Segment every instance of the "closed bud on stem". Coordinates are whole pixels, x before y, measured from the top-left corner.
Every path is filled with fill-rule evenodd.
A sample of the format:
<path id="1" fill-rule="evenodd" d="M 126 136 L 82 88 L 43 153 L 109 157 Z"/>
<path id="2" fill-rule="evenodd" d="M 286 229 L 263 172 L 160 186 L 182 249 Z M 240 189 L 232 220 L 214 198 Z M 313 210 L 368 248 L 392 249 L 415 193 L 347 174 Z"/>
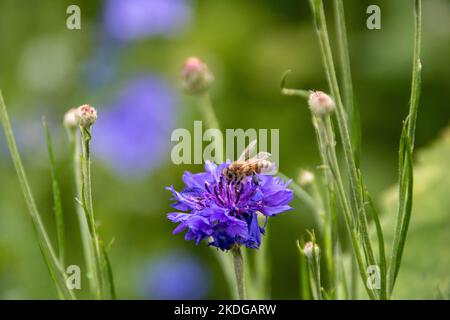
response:
<path id="1" fill-rule="evenodd" d="M 68 130 L 73 130 L 77 128 L 78 127 L 77 110 L 78 109 L 72 108 L 65 113 L 63 121 L 64 127 Z"/>
<path id="2" fill-rule="evenodd" d="M 315 177 L 313 173 L 307 170 L 301 170 L 299 173 L 297 180 L 300 185 L 305 187 L 311 185 L 314 181 Z"/>
<path id="3" fill-rule="evenodd" d="M 198 58 L 194 57 L 189 57 L 185 62 L 183 66 L 181 76 L 182 86 L 186 92 L 193 94 L 201 94 L 205 92 L 209 89 L 211 85 L 214 80 L 214 76 L 209 70 L 208 66 L 204 62 Z"/>
<path id="4" fill-rule="evenodd" d="M 90 128 L 95 122 L 97 119 L 97 112 L 94 108 L 89 105 L 86 104 L 81 106 L 77 109 L 76 115 L 78 122 L 78 124 L 82 127 L 86 129 Z"/>
<path id="5" fill-rule="evenodd" d="M 332 98 L 328 95 L 321 91 L 312 91 L 309 97 L 308 102 L 310 109 L 315 116 L 317 116 L 321 117 L 332 113 L 335 109 L 335 104 Z"/>
<path id="6" fill-rule="evenodd" d="M 305 255 L 309 260 L 313 259 L 314 255 L 317 258 L 320 254 L 320 250 L 319 246 L 311 241 L 310 241 L 306 243 L 303 249 L 303 252 Z"/>

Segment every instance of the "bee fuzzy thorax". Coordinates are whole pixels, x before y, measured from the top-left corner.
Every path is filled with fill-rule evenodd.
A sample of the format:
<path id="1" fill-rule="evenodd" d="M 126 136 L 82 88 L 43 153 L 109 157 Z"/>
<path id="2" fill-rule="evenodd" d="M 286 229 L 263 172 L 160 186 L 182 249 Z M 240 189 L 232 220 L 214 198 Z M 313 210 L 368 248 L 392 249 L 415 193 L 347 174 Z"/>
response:
<path id="1" fill-rule="evenodd" d="M 258 180 L 256 174 L 271 174 L 275 172 L 275 167 L 273 163 L 268 159 L 271 155 L 267 152 L 258 152 L 255 156 L 251 157 L 249 156 L 254 153 L 256 148 L 257 141 L 253 139 L 245 149 L 237 160 L 233 162 L 227 167 L 223 170 L 222 174 L 226 177 L 227 181 L 231 181 L 238 182 L 243 180 L 247 177 L 252 177 L 256 184 Z"/>
<path id="2" fill-rule="evenodd" d="M 228 181 L 240 181 L 247 177 L 253 177 L 259 174 L 266 174 L 271 172 L 274 167 L 273 163 L 267 160 L 259 160 L 257 161 L 250 162 L 241 161 L 237 161 L 232 163 L 226 168 L 222 172 Z"/>

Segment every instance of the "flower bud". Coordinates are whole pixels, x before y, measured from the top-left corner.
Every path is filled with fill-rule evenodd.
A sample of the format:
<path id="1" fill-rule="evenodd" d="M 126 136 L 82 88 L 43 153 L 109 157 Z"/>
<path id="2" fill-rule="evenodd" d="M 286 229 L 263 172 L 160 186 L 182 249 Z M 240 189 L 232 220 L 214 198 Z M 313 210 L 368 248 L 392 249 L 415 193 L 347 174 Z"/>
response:
<path id="1" fill-rule="evenodd" d="M 76 114 L 77 115 L 78 123 L 81 127 L 86 128 L 90 128 L 95 122 L 97 118 L 97 113 L 95 109 L 89 105 L 86 104 L 79 107 Z"/>
<path id="2" fill-rule="evenodd" d="M 181 79 L 182 81 L 182 86 L 188 93 L 195 94 L 200 94 L 205 92 L 209 89 L 211 85 L 214 80 L 214 76 L 209 70 L 208 66 L 201 60 L 195 57 L 189 57 L 185 62 L 182 69 Z"/>
<path id="3" fill-rule="evenodd" d="M 319 246 L 311 241 L 310 241 L 306 243 L 304 247 L 303 252 L 308 259 L 313 259 L 314 256 L 318 258 L 320 254 L 320 250 Z"/>
<path id="4" fill-rule="evenodd" d="M 311 185 L 314 181 L 315 177 L 313 173 L 307 170 L 302 170 L 299 172 L 298 179 L 297 177 L 298 183 L 302 186 L 307 186 Z"/>
<path id="5" fill-rule="evenodd" d="M 323 92 L 319 91 L 313 91 L 310 95 L 308 101 L 309 106 L 313 114 L 317 116 L 323 116 L 327 115 L 331 113 L 335 110 L 335 104 L 332 98 L 328 95 Z"/>
<path id="6" fill-rule="evenodd" d="M 63 121 L 64 127 L 68 130 L 72 130 L 77 128 L 78 127 L 77 110 L 78 109 L 72 108 L 65 113 Z"/>

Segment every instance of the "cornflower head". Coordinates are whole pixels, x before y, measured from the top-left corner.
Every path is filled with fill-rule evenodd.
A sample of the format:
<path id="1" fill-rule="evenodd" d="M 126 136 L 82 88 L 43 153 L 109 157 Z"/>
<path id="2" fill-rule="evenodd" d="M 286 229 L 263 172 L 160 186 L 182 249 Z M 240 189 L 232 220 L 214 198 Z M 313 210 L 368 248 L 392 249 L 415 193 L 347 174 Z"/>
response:
<path id="1" fill-rule="evenodd" d="M 321 256 L 320 255 L 320 250 L 319 246 L 315 243 L 311 241 L 310 241 L 306 243 L 303 249 L 303 252 L 306 257 L 311 260 L 312 259 L 316 256 L 317 257 Z"/>
<path id="2" fill-rule="evenodd" d="M 207 91 L 210 87 L 214 80 L 214 76 L 209 69 L 207 64 L 200 59 L 196 57 L 190 57 L 185 60 L 182 70 L 181 77 L 182 86 L 187 93 L 194 94 L 201 94 Z"/>
<path id="3" fill-rule="evenodd" d="M 309 96 L 308 103 L 310 108 L 312 112 L 315 116 L 324 116 L 332 113 L 335 109 L 336 108 L 335 103 L 331 97 L 325 93 L 321 91 L 312 91 Z"/>
<path id="4" fill-rule="evenodd" d="M 72 130 L 77 128 L 78 127 L 77 110 L 78 109 L 72 108 L 65 113 L 63 121 L 64 127 L 68 130 Z"/>
<path id="5" fill-rule="evenodd" d="M 176 209 L 184 212 L 172 212 L 167 215 L 168 219 L 179 224 L 173 232 L 175 234 L 186 230 L 185 239 L 195 241 L 197 245 L 204 239 L 208 239 L 210 245 L 225 251 L 243 245 L 251 248 L 258 249 L 261 243 L 261 234 L 264 234 L 268 218 L 292 209 L 289 204 L 293 197 L 293 191 L 287 188 L 290 181 L 284 182 L 278 177 L 270 175 L 257 174 L 255 179 L 250 178 L 240 181 L 227 180 L 222 171 L 231 164 L 225 163 L 218 165 L 208 161 L 205 165 L 205 172 L 194 174 L 186 171 L 183 176 L 183 180 L 186 186 L 181 192 L 177 192 L 172 186 L 167 188 L 172 192 L 175 202 L 172 206 Z M 258 224 L 258 215 L 263 216 L 265 221 L 263 227 Z"/>
<path id="6" fill-rule="evenodd" d="M 305 187 L 310 185 L 314 182 L 315 178 L 314 173 L 310 172 L 312 171 L 305 170 L 301 170 L 298 175 L 297 180 L 300 185 Z"/>
<path id="7" fill-rule="evenodd" d="M 94 108 L 89 105 L 86 104 L 79 107 L 78 108 L 76 113 L 76 117 L 78 120 L 79 125 L 84 128 L 89 128 L 94 124 L 97 119 L 97 112 Z"/>

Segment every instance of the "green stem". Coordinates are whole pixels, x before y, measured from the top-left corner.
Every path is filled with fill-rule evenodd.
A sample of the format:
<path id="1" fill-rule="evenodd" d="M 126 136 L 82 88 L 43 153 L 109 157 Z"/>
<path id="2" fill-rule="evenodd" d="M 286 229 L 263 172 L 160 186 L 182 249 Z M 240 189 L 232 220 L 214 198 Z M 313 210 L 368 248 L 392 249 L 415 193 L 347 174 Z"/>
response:
<path id="1" fill-rule="evenodd" d="M 97 233 L 94 215 L 92 198 L 91 175 L 91 168 L 90 145 L 91 138 L 90 129 L 80 127 L 81 133 L 81 142 L 83 154 L 82 163 L 82 200 L 86 218 L 90 231 L 90 235 L 91 249 L 94 255 L 95 268 L 93 277 L 96 284 L 96 294 L 99 299 L 104 299 L 104 286 L 103 263 L 102 254 Z"/>
<path id="2" fill-rule="evenodd" d="M 354 103 L 354 95 L 350 63 L 347 34 L 345 22 L 344 5 L 342 0 L 334 0 L 334 8 L 336 24 L 337 45 L 339 61 L 341 68 L 341 78 L 342 82 L 344 106 L 346 106 L 346 110 L 348 117 L 348 125 L 350 134 L 352 138 L 352 143 L 354 154 L 355 162 L 358 168 L 360 162 L 361 140 L 361 133 L 359 117 L 359 111 Z"/>
<path id="3" fill-rule="evenodd" d="M 231 249 L 231 251 L 233 258 L 233 263 L 235 272 L 236 282 L 239 300 L 245 300 L 246 298 L 245 281 L 244 273 L 245 275 L 244 261 L 240 247 L 236 247 Z"/>
<path id="4" fill-rule="evenodd" d="M 340 201 L 344 214 L 344 219 L 346 223 L 348 231 L 349 231 L 355 257 L 358 264 L 360 275 L 364 284 L 367 279 L 367 274 L 360 245 L 355 226 L 352 217 L 352 209 L 345 192 L 345 189 L 337 159 L 335 147 L 336 143 L 335 140 L 330 116 L 328 115 L 323 118 L 315 117 L 316 128 L 320 145 L 323 155 L 324 165 L 331 170 L 338 197 Z M 368 294 L 372 299 L 376 299 L 376 294 L 371 290 L 365 286 Z"/>
<path id="5" fill-rule="evenodd" d="M 296 96 L 308 99 L 310 94 L 310 91 L 303 90 L 299 89 L 283 88 L 282 88 L 281 92 L 283 95 L 290 96 Z"/>
<path id="6" fill-rule="evenodd" d="M 355 255 L 351 255 L 350 266 L 350 296 L 352 300 L 357 300 L 358 298 L 358 285 L 357 281 L 358 277 L 358 272 L 359 268 L 356 259 Z"/>
<path id="7" fill-rule="evenodd" d="M 300 255 L 299 253 L 300 280 L 300 285 L 299 283 L 300 289 L 300 298 L 303 300 L 311 300 L 310 284 L 308 272 L 308 263 L 307 258 L 303 253 L 303 249 L 301 246 L 299 241 L 297 241 L 297 245 Z"/>
<path id="8" fill-rule="evenodd" d="M 315 285 L 316 293 L 318 300 L 323 300 L 322 291 L 321 281 L 320 266 L 320 262 L 319 258 L 316 253 L 313 253 L 314 258 L 313 256 L 314 261 L 311 264 L 311 270 L 313 274 Z"/>
<path id="9" fill-rule="evenodd" d="M 376 264 L 370 242 L 368 231 L 368 226 L 365 207 L 361 193 L 361 179 L 356 168 L 347 122 L 347 116 L 341 98 L 332 56 L 331 48 L 329 40 L 322 0 L 310 0 L 311 6 L 313 13 L 316 30 L 318 36 L 324 65 L 327 77 L 328 84 L 336 104 L 336 118 L 343 147 L 345 163 L 350 177 L 349 181 L 355 212 L 354 214 L 351 205 L 349 208 L 353 216 L 348 218 L 357 220 L 360 231 L 363 244 L 363 248 L 368 264 L 372 265 Z M 346 198 L 345 189 L 341 196 Z M 360 267 L 365 265 L 358 263 Z M 369 293 L 371 290 L 367 288 Z"/>
<path id="10" fill-rule="evenodd" d="M 83 207 L 77 204 L 76 209 L 79 225 L 85 263 L 87 271 L 87 277 L 89 284 L 90 292 L 95 292 L 96 283 L 94 278 L 95 274 L 94 254 L 92 250 L 89 227 Z M 83 182 L 81 168 L 81 159 L 82 155 L 81 148 L 81 142 L 75 129 L 68 129 L 68 135 L 71 148 L 73 172 L 76 190 L 76 198 L 82 200 L 82 188 Z"/>
<path id="11" fill-rule="evenodd" d="M 346 31 L 344 10 L 343 1 L 341 0 L 334 0 L 334 8 L 336 24 L 336 28 L 338 55 L 341 68 L 343 89 L 343 94 L 344 104 L 346 108 L 347 115 L 351 116 L 353 112 L 353 89 L 351 73 L 350 62 L 350 58 L 348 48 L 347 32 Z M 350 128 L 350 122 L 349 125 Z"/>
<path id="12" fill-rule="evenodd" d="M 341 98 L 334 66 L 331 48 L 329 41 L 322 0 L 310 0 L 319 41 L 323 61 L 325 68 L 328 84 L 336 104 L 336 114 L 339 131 L 342 142 L 346 164 L 350 177 L 350 183 L 352 194 L 355 204 L 355 208 L 359 208 L 361 201 L 358 189 L 358 181 L 356 167 L 354 162 L 353 155 L 348 128 L 346 119 L 347 117 Z"/>
<path id="13" fill-rule="evenodd" d="M 412 79 L 410 99 L 410 108 L 408 117 L 408 121 L 407 134 L 410 140 L 411 147 L 412 151 L 414 149 L 415 135 L 416 123 L 420 97 L 421 89 L 421 72 L 422 68 L 421 61 L 421 28 L 422 24 L 421 19 L 422 13 L 421 4 L 421 0 L 415 0 L 414 21 L 414 45 L 413 62 Z"/>
<path id="14" fill-rule="evenodd" d="M 210 96 L 207 92 L 197 97 L 199 107 L 208 128 L 215 128 L 220 130 L 220 125 L 218 120 L 215 114 Z M 239 297 L 239 294 L 234 283 L 234 279 L 232 272 L 233 267 L 233 263 L 229 257 L 229 256 L 215 250 L 215 255 L 221 266 L 225 277 L 230 288 L 231 296 L 235 299 Z M 223 161 L 223 151 L 220 147 L 216 156 L 216 160 Z"/>
<path id="15" fill-rule="evenodd" d="M 21 160 L 14 137 L 2 93 L 0 90 L 0 116 L 2 124 L 3 125 L 9 148 L 23 194 L 33 223 L 33 227 L 37 237 L 40 249 L 50 273 L 50 274 L 56 285 L 58 293 L 62 297 L 66 299 L 77 299 L 71 289 L 70 291 L 66 284 L 67 276 L 64 269 L 61 265 L 55 253 L 48 235 L 39 213 Z"/>
<path id="16" fill-rule="evenodd" d="M 232 299 L 236 300 L 238 298 L 238 294 L 237 289 L 235 283 L 235 276 L 233 272 L 233 266 L 232 257 L 229 255 L 225 254 L 217 249 L 216 248 L 212 248 L 213 251 L 215 256 L 219 263 L 221 267 L 231 295 Z"/>
<path id="17" fill-rule="evenodd" d="M 334 255 L 333 245 L 336 237 L 335 232 L 337 232 L 337 226 L 335 202 L 336 194 L 334 184 L 334 180 L 327 157 L 328 148 L 333 147 L 328 144 L 335 142 L 333 140 L 327 141 L 327 137 L 325 134 L 321 118 L 312 117 L 313 125 L 316 131 L 316 136 L 318 144 L 324 172 L 324 178 L 326 187 L 328 207 L 323 217 L 324 223 L 324 241 L 326 258 L 330 279 L 330 283 L 331 287 L 335 287 L 335 278 Z"/>
<path id="18" fill-rule="evenodd" d="M 220 130 L 220 125 L 215 113 L 209 93 L 205 93 L 197 96 L 199 107 L 202 114 L 206 123 L 206 127 L 210 129 L 215 129 Z M 225 160 L 223 154 L 223 148 L 221 145 L 216 151 L 214 162 L 221 163 Z"/>
<path id="19" fill-rule="evenodd" d="M 211 99 L 209 93 L 205 93 L 199 96 L 198 95 L 199 105 L 201 110 L 205 118 L 206 123 L 208 128 L 215 128 L 220 130 L 220 126 L 214 110 L 213 108 Z"/>

